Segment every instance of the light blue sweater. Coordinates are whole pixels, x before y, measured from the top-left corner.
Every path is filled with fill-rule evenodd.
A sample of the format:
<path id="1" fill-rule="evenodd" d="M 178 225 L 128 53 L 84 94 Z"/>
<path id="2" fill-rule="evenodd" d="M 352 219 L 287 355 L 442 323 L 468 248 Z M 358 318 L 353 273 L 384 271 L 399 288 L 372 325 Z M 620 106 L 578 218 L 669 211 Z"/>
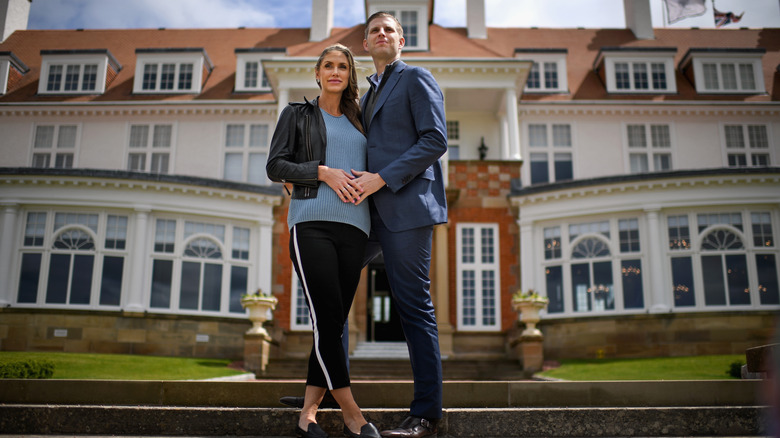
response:
<path id="1" fill-rule="evenodd" d="M 306 199 L 291 199 L 288 214 L 288 227 L 292 228 L 295 224 L 311 221 L 327 221 L 345 223 L 357 227 L 368 235 L 370 230 L 370 216 L 368 202 L 364 201 L 359 205 L 344 202 L 340 200 L 335 192 L 325 183 L 321 182 L 316 198 Z M 325 155 L 325 165 L 332 168 L 340 168 L 349 173 L 351 169 L 362 171 L 366 170 L 366 156 L 367 142 L 365 136 L 356 129 L 345 115 L 335 117 L 320 109 L 325 123 L 327 144 Z"/>

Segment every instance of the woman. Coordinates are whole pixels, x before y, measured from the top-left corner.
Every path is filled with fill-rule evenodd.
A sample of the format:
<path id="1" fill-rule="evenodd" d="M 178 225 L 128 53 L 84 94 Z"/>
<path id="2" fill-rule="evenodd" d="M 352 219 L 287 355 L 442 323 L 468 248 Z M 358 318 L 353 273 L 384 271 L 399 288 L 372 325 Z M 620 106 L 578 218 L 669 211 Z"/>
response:
<path id="1" fill-rule="evenodd" d="M 344 419 L 344 434 L 350 437 L 380 437 L 376 427 L 365 420 L 351 393 L 349 376 L 341 337 L 359 280 L 363 257 L 370 226 L 368 203 L 360 203 L 362 189 L 353 180 L 352 170 L 361 171 L 366 169 L 366 142 L 359 116 L 357 77 L 353 55 L 344 45 L 333 45 L 323 51 L 315 66 L 316 81 L 321 90 L 319 97 L 310 102 L 291 103 L 282 111 L 273 136 L 266 170 L 270 180 L 291 184 L 293 189 L 288 214 L 288 225 L 290 229 L 290 254 L 307 301 L 313 328 L 314 341 L 309 361 L 304 403 L 296 430 L 298 437 L 328 437 L 315 421 L 317 410 L 327 388 L 340 405 Z"/>

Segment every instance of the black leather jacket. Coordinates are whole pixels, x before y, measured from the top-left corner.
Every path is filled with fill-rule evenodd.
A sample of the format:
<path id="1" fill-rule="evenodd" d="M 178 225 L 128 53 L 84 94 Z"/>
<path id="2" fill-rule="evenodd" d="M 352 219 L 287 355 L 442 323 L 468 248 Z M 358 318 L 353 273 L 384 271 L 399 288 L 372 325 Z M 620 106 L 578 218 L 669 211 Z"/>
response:
<path id="1" fill-rule="evenodd" d="M 272 138 L 266 170 L 269 179 L 276 182 L 289 183 L 293 184 L 292 198 L 299 199 L 316 198 L 320 182 L 318 178 L 318 166 L 325 163 L 326 131 L 323 118 L 318 106 L 318 98 L 311 101 L 298 102 L 290 103 L 281 113 Z"/>

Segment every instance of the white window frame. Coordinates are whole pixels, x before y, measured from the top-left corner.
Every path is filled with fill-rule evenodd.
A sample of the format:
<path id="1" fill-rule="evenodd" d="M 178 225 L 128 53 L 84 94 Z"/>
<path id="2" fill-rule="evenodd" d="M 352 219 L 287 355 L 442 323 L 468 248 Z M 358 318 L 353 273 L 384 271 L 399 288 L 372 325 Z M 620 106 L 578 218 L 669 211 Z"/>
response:
<path id="1" fill-rule="evenodd" d="M 380 5 L 369 5 L 369 9 L 368 16 L 380 11 L 384 11 L 389 12 L 398 19 L 404 29 L 405 45 L 403 51 L 426 51 L 429 47 L 429 34 L 427 20 L 428 16 L 427 3 L 416 6 L 410 5 L 404 2 L 385 2 Z M 417 45 L 411 45 L 407 37 L 406 32 L 408 25 L 403 22 L 402 17 L 402 12 L 417 12 Z"/>
<path id="2" fill-rule="evenodd" d="M 106 52 L 101 54 L 42 54 L 42 60 L 38 91 L 39 94 L 46 94 L 50 95 L 55 94 L 104 94 L 106 87 L 106 81 L 109 56 Z M 78 90 L 65 90 L 65 79 L 68 67 L 74 65 L 79 67 Z M 83 89 L 84 69 L 86 65 L 97 65 L 95 89 L 89 90 Z M 59 90 L 48 90 L 48 86 L 50 70 L 53 66 L 58 66 L 62 67 L 62 76 L 60 82 Z"/>
<path id="3" fill-rule="evenodd" d="M 662 237 L 665 243 L 670 241 L 668 222 L 669 216 L 686 216 L 688 220 L 689 245 L 685 248 L 670 250 L 669 245 L 665 245 L 664 257 L 666 284 L 673 284 L 671 261 L 672 257 L 691 257 L 695 304 L 691 306 L 675 306 L 673 297 L 667 297 L 673 309 L 679 312 L 702 311 L 713 311 L 733 309 L 747 309 L 762 310 L 779 309 L 780 305 L 770 304 L 761 304 L 757 286 L 758 277 L 755 256 L 759 254 L 774 254 L 777 271 L 780 274 L 780 251 L 777 240 L 780 229 L 777 209 L 768 206 L 732 207 L 725 206 L 719 209 L 668 210 L 661 215 L 659 222 L 664 227 Z M 750 290 L 750 305 L 730 304 L 728 300 L 728 289 L 726 293 L 727 304 L 723 305 L 706 305 L 702 264 L 702 255 L 718 255 L 728 253 L 738 255 L 745 254 L 747 264 L 748 282 Z M 726 229 L 743 240 L 744 248 L 736 250 L 715 250 L 711 252 L 702 249 L 702 238 L 717 229 Z M 754 244 L 751 213 L 769 213 L 775 245 L 768 247 L 758 247 Z M 702 214 L 739 214 L 741 218 L 742 230 L 731 224 L 714 224 L 699 232 L 698 217 Z"/>
<path id="4" fill-rule="evenodd" d="M 10 75 L 10 60 L 6 59 L 2 56 L 0 56 L 0 95 L 6 94 L 8 89 L 8 82 Z"/>
<path id="5" fill-rule="evenodd" d="M 621 93 L 640 94 L 672 94 L 677 93 L 675 69 L 674 64 L 674 54 L 666 55 L 648 53 L 626 52 L 606 52 L 604 55 L 604 63 L 607 92 L 617 94 Z M 629 79 L 631 86 L 627 89 L 617 89 L 616 70 L 615 65 L 619 63 L 627 63 L 629 67 Z M 647 66 L 648 82 L 648 89 L 637 89 L 634 77 L 634 64 L 643 64 Z M 652 72 L 652 64 L 663 64 L 666 78 L 667 87 L 657 89 L 653 87 Z"/>
<path id="6" fill-rule="evenodd" d="M 650 244 L 647 235 L 647 224 L 645 215 L 628 215 L 622 214 L 612 217 L 598 217 L 558 222 L 540 223 L 535 229 L 534 243 L 539 250 L 537 255 L 541 261 L 536 268 L 538 281 L 537 290 L 546 291 L 546 270 L 550 267 L 561 267 L 563 311 L 554 313 L 543 311 L 544 318 L 560 318 L 631 314 L 645 314 L 651 306 L 649 299 L 651 294 L 648 275 L 642 275 L 643 308 L 626 308 L 622 280 L 622 262 L 630 260 L 639 260 L 645 273 L 648 269 L 648 248 Z M 609 261 L 611 265 L 614 309 L 573 311 L 572 265 L 585 263 L 592 271 L 593 263 Z M 594 238 L 606 242 L 610 252 L 608 256 L 578 259 L 573 258 L 572 253 L 577 244 L 589 238 Z M 620 242 L 620 221 L 637 219 L 640 251 L 621 252 Z M 544 229 L 559 228 L 560 236 L 556 236 L 561 245 L 560 251 L 561 257 L 545 258 L 545 244 Z M 572 240 L 569 228 L 573 225 L 579 225 L 585 228 L 599 226 L 606 221 L 608 227 L 609 237 L 605 236 L 600 228 L 584 231 Z M 595 281 L 591 276 L 590 281 Z"/>
<path id="7" fill-rule="evenodd" d="M 38 124 L 33 124 L 31 137 L 30 154 L 28 160 L 31 167 L 44 168 L 56 168 L 57 155 L 65 153 L 73 155 L 72 166 L 62 168 L 74 168 L 78 167 L 79 153 L 81 138 L 81 123 L 40 123 Z M 74 146 L 72 149 L 60 148 L 58 147 L 60 136 L 60 129 L 63 127 L 76 127 L 76 133 L 74 141 Z M 54 131 L 51 147 L 47 148 L 36 148 L 36 140 L 39 127 L 53 127 Z M 48 166 L 35 166 L 35 155 L 49 154 Z"/>
<path id="8" fill-rule="evenodd" d="M 290 313 L 290 331 L 296 331 L 311 332 L 312 328 L 311 323 L 307 315 L 307 324 L 301 324 L 297 322 L 297 313 L 298 309 L 303 309 L 308 316 L 309 309 L 307 305 L 298 306 L 298 299 L 302 297 L 305 301 L 305 296 L 303 296 L 303 291 L 299 287 L 300 282 L 294 268 L 292 270 L 292 275 L 290 293 L 291 300 Z"/>
<path id="9" fill-rule="evenodd" d="M 730 53 L 727 55 L 723 53 L 707 53 L 697 52 L 692 55 L 692 63 L 694 71 L 694 81 L 697 93 L 702 94 L 761 94 L 766 92 L 763 73 L 762 58 L 763 53 Z M 731 64 L 735 66 L 736 71 L 737 89 L 731 90 L 727 90 L 723 88 L 723 83 L 722 66 L 725 64 Z M 718 89 L 710 89 L 706 88 L 704 71 L 704 64 L 716 64 L 718 69 Z M 753 73 L 753 80 L 756 88 L 752 89 L 748 89 L 744 88 L 739 70 L 739 64 L 748 64 L 752 65 Z"/>
<path id="10" fill-rule="evenodd" d="M 263 85 L 264 79 L 268 80 L 265 74 L 265 69 L 263 65 L 263 60 L 271 59 L 281 57 L 286 53 L 282 50 L 270 50 L 254 51 L 251 49 L 242 50 L 236 48 L 236 73 L 235 92 L 270 92 L 272 88 L 270 82 Z M 247 87 L 245 83 L 246 75 L 246 63 L 258 63 L 258 77 L 257 86 L 253 87 Z"/>
<path id="11" fill-rule="evenodd" d="M 270 149 L 270 143 L 273 132 L 273 127 L 271 123 L 245 122 L 224 122 L 221 137 L 222 142 L 221 147 L 223 152 L 221 156 L 222 160 L 221 170 L 223 179 L 228 179 L 225 173 L 225 166 L 228 153 L 242 154 L 242 167 L 240 179 L 229 179 L 232 181 L 245 182 L 253 184 L 270 185 L 271 181 L 269 180 L 265 171 L 265 167 Z M 261 153 L 265 154 L 266 158 L 262 168 L 256 171 L 261 174 L 261 181 L 257 182 L 250 182 L 249 177 L 249 156 L 254 153 Z M 239 125 L 244 127 L 244 137 L 242 146 L 227 146 L 227 133 L 230 125 Z M 266 144 L 262 146 L 251 146 L 249 141 L 250 139 L 252 126 L 261 125 L 266 126 L 267 130 Z"/>
<path id="12" fill-rule="evenodd" d="M 140 94 L 198 94 L 202 91 L 204 66 L 206 63 L 206 56 L 205 51 L 197 51 L 154 53 L 141 52 L 137 54 L 134 82 L 133 93 Z M 160 85 L 162 78 L 162 64 L 175 64 L 174 79 L 174 89 L 160 89 Z M 180 89 L 179 78 L 180 69 L 183 64 L 193 64 L 192 81 L 191 88 L 187 89 Z M 143 89 L 145 65 L 157 65 L 157 71 L 154 89 Z"/>
<path id="13" fill-rule="evenodd" d="M 524 93 L 568 93 L 567 66 L 566 58 L 567 54 L 566 52 L 543 54 L 532 52 L 515 51 L 516 58 L 533 61 L 534 65 L 538 65 L 540 86 L 539 88 L 530 88 L 527 81 L 524 88 Z M 546 87 L 545 80 L 545 63 L 554 63 L 556 66 L 558 85 L 557 87 Z"/>
<path id="14" fill-rule="evenodd" d="M 648 167 L 647 172 L 658 172 L 674 170 L 675 156 L 675 133 L 673 124 L 668 122 L 640 122 L 636 123 L 630 122 L 623 122 L 624 162 L 626 173 L 642 173 L 631 170 L 631 155 L 638 154 L 644 154 L 647 158 Z M 666 126 L 669 131 L 669 148 L 655 146 L 652 141 L 652 126 Z M 645 148 L 630 147 L 629 126 L 641 126 L 645 127 Z M 670 156 L 670 169 L 655 169 L 654 155 L 662 153 Z"/>
<path id="15" fill-rule="evenodd" d="M 125 149 L 123 169 L 133 171 L 159 174 L 162 172 L 154 172 L 151 170 L 152 160 L 153 153 L 168 153 L 168 167 L 167 171 L 161 174 L 171 174 L 175 172 L 175 156 L 177 133 L 177 123 L 173 122 L 166 122 L 140 121 L 138 122 L 128 122 L 126 129 Z M 164 126 L 171 126 L 171 137 L 169 147 L 155 149 L 153 145 L 154 133 L 155 126 Z M 147 136 L 147 143 L 145 147 L 141 148 L 134 148 L 130 146 L 132 130 L 132 126 L 147 126 L 149 129 Z M 144 153 L 146 157 L 143 170 L 129 170 L 130 160 L 130 154 Z"/>
<path id="16" fill-rule="evenodd" d="M 547 155 L 548 175 L 548 182 L 559 182 L 555 177 L 555 153 L 568 153 L 571 155 L 572 175 L 572 180 L 575 179 L 577 174 L 575 166 L 576 161 L 575 152 L 576 126 L 574 122 L 560 122 L 532 121 L 523 121 L 523 137 L 526 150 L 525 156 L 528 164 L 527 171 L 522 172 L 523 183 L 527 185 L 531 185 L 532 178 L 531 165 L 531 154 L 538 153 L 544 153 Z M 554 125 L 568 125 L 570 130 L 570 138 L 571 144 L 568 146 L 554 145 L 553 128 Z M 530 135 L 530 125 L 545 125 L 547 138 L 545 146 L 531 146 Z M 559 180 L 562 181 L 570 181 L 568 180 Z"/>
<path id="17" fill-rule="evenodd" d="M 720 122 L 719 131 L 721 139 L 722 151 L 723 167 L 743 167 L 741 166 L 729 166 L 728 156 L 733 153 L 743 153 L 746 158 L 746 167 L 765 167 L 752 165 L 752 156 L 755 154 L 764 154 L 769 156 L 769 161 L 768 166 L 773 166 L 776 161 L 773 144 L 772 131 L 772 125 L 768 123 L 752 123 L 741 121 L 739 122 Z M 749 126 L 764 126 L 767 136 L 767 148 L 756 148 L 751 145 L 748 129 Z M 742 130 L 744 149 L 728 148 L 726 129 L 727 126 L 741 126 Z"/>
<path id="18" fill-rule="evenodd" d="M 257 290 L 257 271 L 258 249 L 255 243 L 255 232 L 250 224 L 236 221 L 213 220 L 209 218 L 189 216 L 174 216 L 161 214 L 150 216 L 149 222 L 151 230 L 147 237 L 149 241 L 148 247 L 150 256 L 147 263 L 147 276 L 144 280 L 144 306 L 149 312 L 165 314 L 180 314 L 218 316 L 245 319 L 249 311 L 230 312 L 231 273 L 233 265 L 247 268 L 247 291 Z M 202 310 L 202 282 L 200 285 L 198 309 L 180 309 L 182 264 L 186 262 L 222 264 L 220 311 Z M 151 307 L 152 293 L 151 285 L 155 260 L 172 261 L 169 307 Z M 223 256 L 219 259 L 196 258 L 184 254 L 188 244 L 202 238 L 215 242 Z M 157 224 L 158 220 L 175 222 L 175 233 L 172 252 L 159 252 L 155 250 Z M 250 228 L 250 242 L 248 259 L 238 259 L 233 257 L 234 242 L 233 235 L 235 228 Z M 185 236 L 186 223 L 193 223 L 198 226 L 203 225 L 203 229 L 196 229 Z M 224 235 L 218 235 L 211 231 L 223 227 Z"/>
<path id="19" fill-rule="evenodd" d="M 502 302 L 501 275 L 500 228 L 498 223 L 458 223 L 456 227 L 456 243 L 457 248 L 456 259 L 456 269 L 457 323 L 458 331 L 472 331 L 492 332 L 501 330 L 501 310 Z M 495 319 L 494 324 L 488 325 L 484 324 L 482 320 L 483 298 L 481 280 L 481 271 L 492 270 L 494 274 L 495 287 L 494 291 Z M 463 300 L 463 270 L 475 270 L 475 312 L 476 324 L 466 326 L 463 322 L 464 315 Z M 480 235 L 482 229 L 493 229 L 494 244 L 493 263 L 485 263 L 481 261 L 481 248 Z M 475 229 L 474 263 L 464 263 L 462 259 L 462 231 L 467 228 Z"/>
<path id="20" fill-rule="evenodd" d="M 18 299 L 21 264 L 21 255 L 18 259 L 12 286 L 13 302 L 19 307 L 116 310 L 125 304 L 129 296 L 128 288 L 131 276 L 129 272 L 131 247 L 135 237 L 133 233 L 134 229 L 133 216 L 126 211 L 104 210 L 71 210 L 59 208 L 34 208 L 21 211 L 22 232 L 18 241 L 19 252 L 23 254 L 37 253 L 42 254 L 35 303 L 19 303 Z M 74 250 L 53 249 L 53 244 L 58 233 L 69 229 L 77 229 L 87 234 L 94 240 L 95 249 L 83 253 L 93 255 L 93 269 L 91 283 L 89 304 L 70 304 L 71 284 L 68 285 L 66 303 L 46 303 L 48 280 L 52 254 L 72 254 Z M 120 257 L 124 259 L 122 280 L 120 288 L 120 303 L 116 305 L 100 305 L 103 265 L 106 256 Z M 26 221 L 28 213 L 46 213 L 46 218 L 42 244 L 38 245 L 24 245 Z M 106 248 L 109 216 L 119 216 L 127 219 L 125 249 Z M 98 215 L 97 231 L 80 224 L 67 224 L 59 229 L 55 229 L 55 214 Z M 71 266 L 68 276 L 72 278 L 73 266 Z"/>

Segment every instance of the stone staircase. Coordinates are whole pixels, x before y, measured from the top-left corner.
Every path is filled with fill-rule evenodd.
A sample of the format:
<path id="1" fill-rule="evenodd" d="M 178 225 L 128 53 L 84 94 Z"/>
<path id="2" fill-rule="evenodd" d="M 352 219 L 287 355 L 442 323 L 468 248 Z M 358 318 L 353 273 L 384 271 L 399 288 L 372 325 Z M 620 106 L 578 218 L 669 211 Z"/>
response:
<path id="1" fill-rule="evenodd" d="M 439 437 L 551 437 L 768 436 L 769 410 L 758 398 L 767 382 L 759 380 L 734 380 L 728 381 L 578 382 L 504 381 L 446 381 L 444 385 L 444 416 L 439 426 Z M 0 380 L 0 434 L 15 435 L 234 436 L 278 437 L 292 436 L 298 413 L 296 409 L 284 407 L 277 402 L 280 396 L 303 394 L 304 384 L 301 380 L 246 381 L 242 382 L 161 381 Z M 405 416 L 414 389 L 411 381 L 373 381 L 353 381 L 352 389 L 367 418 L 382 428 L 397 425 Z M 321 410 L 319 420 L 323 428 L 335 436 L 341 436 L 342 419 L 339 410 Z"/>
<path id="2" fill-rule="evenodd" d="M 412 380 L 412 374 L 409 358 L 408 350 L 404 342 L 362 342 L 357 344 L 356 349 L 350 357 L 350 375 L 353 380 Z M 484 359 L 470 359 L 442 360 L 444 380 L 522 380 L 527 378 L 517 360 L 491 358 L 490 360 Z M 261 377 L 265 379 L 300 379 L 307 375 L 307 361 L 303 359 L 271 359 L 265 372 Z"/>

